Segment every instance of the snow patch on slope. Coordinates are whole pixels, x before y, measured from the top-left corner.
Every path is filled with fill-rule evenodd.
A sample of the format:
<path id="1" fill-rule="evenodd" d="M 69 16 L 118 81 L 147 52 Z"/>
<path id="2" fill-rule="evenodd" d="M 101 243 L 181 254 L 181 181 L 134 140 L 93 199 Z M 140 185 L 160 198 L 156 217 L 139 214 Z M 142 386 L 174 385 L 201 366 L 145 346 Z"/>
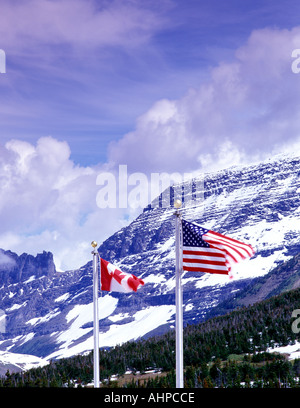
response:
<path id="1" fill-rule="evenodd" d="M 0 351 L 0 365 L 13 365 L 23 371 L 24 371 L 28 370 L 32 368 L 41 367 L 49 363 L 46 359 L 43 359 L 33 355 L 23 354 L 19 354 L 6 351 Z"/>
<path id="2" fill-rule="evenodd" d="M 175 306 L 161 305 L 163 306 L 153 306 L 137 312 L 133 315 L 133 321 L 125 324 L 112 324 L 107 332 L 101 332 L 101 324 L 100 326 L 99 347 L 112 347 L 131 340 L 136 340 L 161 325 L 166 323 L 172 319 L 175 312 Z M 74 317 L 73 324 L 69 329 L 57 337 L 57 342 L 63 342 L 59 350 L 46 357 L 48 361 L 53 358 L 69 357 L 76 354 L 80 354 L 89 351 L 93 349 L 93 331 L 91 327 L 84 329 L 81 326 L 91 318 L 92 308 L 92 304 L 86 305 L 78 305 L 70 312 L 69 317 Z M 90 334 L 84 341 L 72 346 L 73 339 L 77 339 L 88 333 Z M 115 306 L 112 301 L 110 305 L 111 309 L 106 309 L 106 317 L 113 312 Z M 115 323 L 118 319 L 111 318 Z M 105 317 L 103 313 L 100 318 Z"/>
<path id="3" fill-rule="evenodd" d="M 47 357 L 48 359 L 55 358 L 68 357 L 89 350 L 93 349 L 93 330 L 92 326 L 93 320 L 93 301 L 92 303 L 75 305 L 66 316 L 67 323 L 70 323 L 68 329 L 57 335 L 56 340 L 57 344 L 60 344 L 59 350 Z M 109 295 L 99 298 L 98 307 L 99 319 L 104 319 L 113 313 L 117 306 L 118 300 Z M 76 340 L 81 338 L 90 333 L 88 339 L 78 344 L 74 344 Z M 89 326 L 84 328 L 85 325 Z"/>
<path id="4" fill-rule="evenodd" d="M 283 354 L 287 354 L 289 360 L 292 360 L 300 358 L 300 342 L 299 342 L 294 343 L 296 344 L 279 347 L 268 348 L 267 351 L 270 352 L 277 352 Z"/>

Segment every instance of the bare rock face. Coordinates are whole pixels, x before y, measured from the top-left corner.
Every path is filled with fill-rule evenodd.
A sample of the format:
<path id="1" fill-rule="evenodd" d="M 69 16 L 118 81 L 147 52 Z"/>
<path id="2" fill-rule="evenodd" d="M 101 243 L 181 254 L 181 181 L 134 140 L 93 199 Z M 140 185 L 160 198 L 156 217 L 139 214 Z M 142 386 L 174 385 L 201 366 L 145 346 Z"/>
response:
<path id="1" fill-rule="evenodd" d="M 54 275 L 56 271 L 52 253 L 44 251 L 35 257 L 25 253 L 19 256 L 13 252 L 0 250 L 0 284 L 7 284 L 23 282 L 27 280 L 31 277 L 39 278 L 43 276 L 48 276 L 50 277 Z"/>

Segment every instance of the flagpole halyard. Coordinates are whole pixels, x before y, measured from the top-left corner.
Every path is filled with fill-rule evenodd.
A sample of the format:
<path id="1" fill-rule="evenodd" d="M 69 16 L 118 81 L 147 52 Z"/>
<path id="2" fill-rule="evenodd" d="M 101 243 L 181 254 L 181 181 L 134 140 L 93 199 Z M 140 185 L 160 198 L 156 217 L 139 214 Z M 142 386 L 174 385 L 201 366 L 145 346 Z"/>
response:
<path id="1" fill-rule="evenodd" d="M 181 281 L 182 271 L 182 222 L 180 209 L 182 204 L 178 198 L 174 203 L 176 210 L 174 214 L 175 215 L 176 231 L 176 286 L 175 290 L 176 308 L 176 388 L 184 388 L 183 363 L 183 304 L 182 285 Z"/>
<path id="2" fill-rule="evenodd" d="M 96 249 L 98 242 L 92 241 L 91 245 L 93 248 L 92 255 L 93 253 L 93 301 L 94 331 L 94 388 L 100 388 L 100 374 L 99 353 L 99 327 L 98 304 L 98 300 L 99 280 L 97 262 L 98 257 L 98 253 Z"/>

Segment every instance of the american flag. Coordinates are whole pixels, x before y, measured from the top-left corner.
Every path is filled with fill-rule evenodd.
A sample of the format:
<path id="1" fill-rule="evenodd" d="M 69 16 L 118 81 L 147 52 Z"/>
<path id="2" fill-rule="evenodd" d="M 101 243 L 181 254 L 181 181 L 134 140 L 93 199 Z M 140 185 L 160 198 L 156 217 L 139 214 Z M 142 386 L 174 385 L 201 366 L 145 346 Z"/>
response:
<path id="1" fill-rule="evenodd" d="M 183 270 L 193 272 L 204 272 L 222 274 L 228 274 L 231 269 L 231 265 L 254 255 L 254 251 L 251 246 L 213 231 L 204 228 L 196 224 L 182 220 L 183 250 Z"/>

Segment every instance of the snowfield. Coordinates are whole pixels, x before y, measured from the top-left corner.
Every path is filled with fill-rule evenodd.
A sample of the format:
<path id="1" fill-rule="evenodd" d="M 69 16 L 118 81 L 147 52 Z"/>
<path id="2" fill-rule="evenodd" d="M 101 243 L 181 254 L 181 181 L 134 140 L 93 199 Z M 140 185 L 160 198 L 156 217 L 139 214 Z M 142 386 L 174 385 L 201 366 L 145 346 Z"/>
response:
<path id="1" fill-rule="evenodd" d="M 12 371 L 10 365 L 13 365 L 13 371 L 24 371 L 28 370 L 32 368 L 41 367 L 49 363 L 49 361 L 45 359 L 42 359 L 32 355 L 22 354 L 13 353 L 5 351 L 0 351 L 0 366 L 5 366 Z"/>
<path id="2" fill-rule="evenodd" d="M 133 316 L 133 321 L 123 324 L 111 324 L 108 331 L 103 332 L 100 325 L 99 343 L 100 347 L 112 347 L 130 340 L 135 340 L 141 337 L 157 327 L 170 321 L 175 312 L 175 306 L 164 306 L 155 306 L 136 312 Z M 93 303 L 86 305 L 81 305 L 75 306 L 68 316 L 72 319 L 72 324 L 68 330 L 57 336 L 56 341 L 61 343 L 59 350 L 47 356 L 47 360 L 73 356 L 76 354 L 80 354 L 93 349 L 93 331 L 91 327 L 84 329 L 81 327 L 91 322 L 92 311 Z M 99 313 L 100 319 L 109 316 L 113 311 L 116 304 L 115 299 L 107 295 L 99 300 Z M 87 338 L 83 341 L 75 345 L 76 340 L 86 335 L 88 334 Z M 110 319 L 116 322 L 115 316 Z"/>
<path id="3" fill-rule="evenodd" d="M 271 353 L 272 352 L 277 352 L 281 354 L 287 354 L 289 360 L 299 359 L 300 357 L 300 342 L 296 342 L 295 344 L 286 346 L 269 348 L 266 350 Z"/>

